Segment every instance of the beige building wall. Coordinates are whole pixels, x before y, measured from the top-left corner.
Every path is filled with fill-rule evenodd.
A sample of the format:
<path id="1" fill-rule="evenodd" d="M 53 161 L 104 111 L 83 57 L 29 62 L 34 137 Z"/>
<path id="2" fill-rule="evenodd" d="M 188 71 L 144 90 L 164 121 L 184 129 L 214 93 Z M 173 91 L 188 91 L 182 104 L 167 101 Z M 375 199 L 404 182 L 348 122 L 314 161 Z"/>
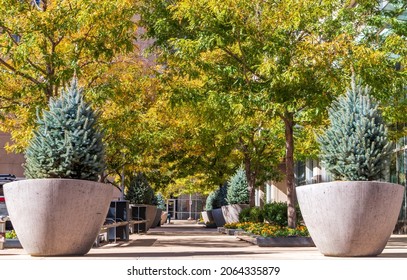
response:
<path id="1" fill-rule="evenodd" d="M 270 196 L 267 200 L 270 202 L 274 202 L 272 201 L 279 202 L 287 202 L 287 186 L 286 179 L 282 180 L 284 181 L 278 182 L 271 182 L 270 187 Z"/>
<path id="2" fill-rule="evenodd" d="M 23 154 L 19 154 L 7 153 L 7 152 L 4 148 L 5 144 L 9 142 L 10 142 L 10 138 L 9 134 L 4 133 L 0 131 L 0 174 L 12 174 L 16 176 L 17 177 L 24 177 L 22 164 L 23 164 L 25 160 Z"/>

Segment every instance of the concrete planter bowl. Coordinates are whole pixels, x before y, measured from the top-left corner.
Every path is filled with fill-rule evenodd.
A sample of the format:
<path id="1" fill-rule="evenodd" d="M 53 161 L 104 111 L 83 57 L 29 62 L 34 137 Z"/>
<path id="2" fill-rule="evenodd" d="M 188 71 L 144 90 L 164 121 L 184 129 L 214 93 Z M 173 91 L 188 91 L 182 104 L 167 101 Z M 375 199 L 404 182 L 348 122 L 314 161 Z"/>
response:
<path id="1" fill-rule="evenodd" d="M 217 227 L 223 227 L 225 224 L 226 223 L 223 215 L 222 210 L 221 208 L 216 208 L 218 209 L 213 209 L 212 212 L 213 219 Z"/>
<path id="2" fill-rule="evenodd" d="M 161 225 L 161 217 L 163 210 L 158 208 L 156 208 L 156 215 L 153 222 L 151 226 L 151 228 L 154 228 Z"/>
<path id="3" fill-rule="evenodd" d="M 239 222 L 239 215 L 241 211 L 245 208 L 249 208 L 250 207 L 249 204 L 232 204 L 230 205 L 222 206 L 222 212 L 226 223 L 235 223 Z"/>
<path id="4" fill-rule="evenodd" d="M 213 223 L 214 221 L 212 213 L 212 210 L 208 210 L 206 211 L 202 211 L 201 214 L 205 224 Z"/>
<path id="5" fill-rule="evenodd" d="M 148 231 L 152 226 L 155 220 L 157 211 L 157 206 L 153 205 L 145 204 L 132 204 L 132 207 L 136 207 L 145 208 L 145 217 L 142 218 L 145 218 L 147 220 L 146 227 L 146 231 Z"/>
<path id="6" fill-rule="evenodd" d="M 114 189 L 111 185 L 89 181 L 68 179 L 31 179 L 4 184 L 4 191 L 9 215 L 22 246 L 27 253 L 33 256 L 83 255 L 89 252 L 97 236 L 106 217 Z"/>
<path id="7" fill-rule="evenodd" d="M 337 181 L 325 183 L 302 186 L 296 189 L 299 204 L 305 223 L 316 246 L 324 256 L 350 257 L 377 256 L 382 252 L 396 224 L 401 206 L 404 190 L 403 186 L 391 183 L 364 181 Z"/>

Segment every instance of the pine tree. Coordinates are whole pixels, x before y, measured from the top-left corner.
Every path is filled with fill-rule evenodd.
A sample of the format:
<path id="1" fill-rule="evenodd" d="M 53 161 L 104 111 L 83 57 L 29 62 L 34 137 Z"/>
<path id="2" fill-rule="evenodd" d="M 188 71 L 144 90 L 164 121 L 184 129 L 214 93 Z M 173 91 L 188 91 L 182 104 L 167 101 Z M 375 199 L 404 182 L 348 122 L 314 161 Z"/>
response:
<path id="1" fill-rule="evenodd" d="M 318 140 L 321 148 L 320 158 L 325 167 L 333 176 L 337 180 L 378 180 L 383 178 L 387 161 L 391 152 L 391 143 L 388 141 L 386 128 L 377 105 L 370 95 L 370 88 L 356 83 L 353 78 L 351 88 L 347 90 L 346 94 L 335 101 L 329 110 L 329 117 L 331 124 L 324 135 L 320 136 Z"/>
<path id="2" fill-rule="evenodd" d="M 73 78 L 70 87 L 63 91 L 59 98 L 49 100 L 49 111 L 44 110 L 42 117 L 37 116 L 38 129 L 34 132 L 34 136 L 26 150 L 25 176 L 28 178 L 67 178 L 97 181 L 99 175 L 104 171 L 104 152 L 101 132 L 98 131 L 96 124 L 98 116 L 87 103 L 83 99 L 82 89 L 78 88 L 77 79 Z"/>
<path id="3" fill-rule="evenodd" d="M 146 204 L 150 205 L 153 204 L 154 194 L 154 192 L 143 173 L 139 172 L 137 174 L 133 174 L 130 178 L 125 196 L 127 201 L 128 199 L 130 203 L 135 204 Z"/>
<path id="4" fill-rule="evenodd" d="M 245 204 L 249 202 L 249 198 L 248 185 L 246 176 L 245 171 L 241 166 L 231 178 L 229 182 L 229 187 L 227 191 L 227 202 L 230 204 Z"/>

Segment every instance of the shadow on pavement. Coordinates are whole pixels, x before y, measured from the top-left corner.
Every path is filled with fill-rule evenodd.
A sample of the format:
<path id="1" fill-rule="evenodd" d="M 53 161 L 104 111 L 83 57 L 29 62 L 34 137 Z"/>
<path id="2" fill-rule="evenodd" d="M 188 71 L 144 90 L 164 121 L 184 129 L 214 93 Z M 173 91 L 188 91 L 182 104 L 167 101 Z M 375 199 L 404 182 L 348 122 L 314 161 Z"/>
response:
<path id="1" fill-rule="evenodd" d="M 189 257 L 212 256 L 223 256 L 226 258 L 229 256 L 238 255 L 242 256 L 243 255 L 249 255 L 253 256 L 259 253 L 254 252 L 240 251 L 228 252 L 206 251 L 196 251 L 194 252 L 140 252 L 142 253 L 132 252 L 123 253 L 89 254 L 83 257 L 88 258 L 167 258 L 182 257 L 186 257 L 191 258 Z M 264 255 L 264 252 L 260 253 Z M 267 254 L 271 254 L 268 251 Z"/>

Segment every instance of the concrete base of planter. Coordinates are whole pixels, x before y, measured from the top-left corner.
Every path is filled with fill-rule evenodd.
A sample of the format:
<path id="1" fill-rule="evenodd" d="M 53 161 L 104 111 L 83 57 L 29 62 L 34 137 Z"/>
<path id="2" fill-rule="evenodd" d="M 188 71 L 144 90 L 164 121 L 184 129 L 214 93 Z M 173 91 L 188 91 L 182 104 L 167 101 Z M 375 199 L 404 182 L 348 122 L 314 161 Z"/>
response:
<path id="1" fill-rule="evenodd" d="M 234 204 L 230 205 L 222 206 L 222 212 L 226 223 L 235 223 L 239 222 L 239 215 L 241 211 L 245 208 L 247 208 L 250 206 L 247 204 Z"/>
<path id="2" fill-rule="evenodd" d="M 404 187 L 400 185 L 382 182 L 359 181 L 355 182 L 339 181 L 302 186 L 296 189 L 298 200 L 305 223 L 315 244 L 321 253 L 327 256 L 349 257 L 354 256 L 376 256 L 382 252 L 395 226 L 400 210 L 404 192 Z"/>
<path id="3" fill-rule="evenodd" d="M 15 230 L 24 249 L 29 255 L 38 256 L 79 255 L 85 255 L 91 248 L 98 235 L 102 225 L 105 220 L 113 193 L 113 186 L 90 181 L 66 179 L 31 179 L 4 184 L 4 192 L 9 215 Z"/>

